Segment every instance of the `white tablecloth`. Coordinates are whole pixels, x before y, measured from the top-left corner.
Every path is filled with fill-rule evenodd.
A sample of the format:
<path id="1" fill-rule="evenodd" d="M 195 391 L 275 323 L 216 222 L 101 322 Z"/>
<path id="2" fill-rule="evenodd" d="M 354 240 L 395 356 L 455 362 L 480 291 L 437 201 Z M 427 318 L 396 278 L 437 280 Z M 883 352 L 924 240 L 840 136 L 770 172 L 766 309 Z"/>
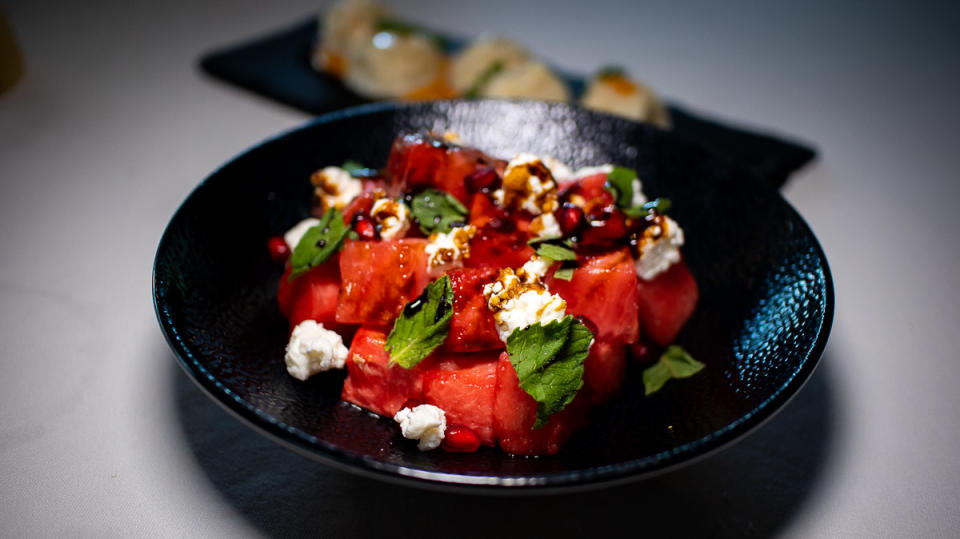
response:
<path id="1" fill-rule="evenodd" d="M 626 528 L 640 535 L 943 537 L 960 534 L 960 369 L 953 353 L 960 319 L 958 220 L 960 153 L 955 132 L 960 116 L 960 36 L 957 7 L 808 2 L 778 3 L 690 1 L 659 3 L 561 1 L 534 7 L 507 2 L 398 2 L 397 10 L 418 21 L 465 36 L 492 29 L 519 39 L 559 66 L 585 74 L 607 63 L 622 64 L 676 102 L 746 124 L 798 136 L 818 146 L 819 160 L 793 177 L 784 191 L 821 239 L 836 278 L 837 317 L 821 367 L 794 401 L 760 430 L 719 454 L 652 480 L 586 494 L 513 498 L 451 496 L 387 485 L 335 471 L 276 446 L 222 411 L 181 373 L 157 326 L 149 293 L 153 254 L 166 222 L 194 185 L 221 163 L 268 135 L 299 124 L 307 115 L 209 79 L 194 64 L 209 49 L 288 25 L 323 7 L 312 2 L 178 2 L 54 3 L 13 0 L 3 6 L 24 53 L 27 75 L 0 103 L 0 536 L 129 536 L 370 535 L 386 532 L 427 536 L 552 535 L 585 537 Z"/>

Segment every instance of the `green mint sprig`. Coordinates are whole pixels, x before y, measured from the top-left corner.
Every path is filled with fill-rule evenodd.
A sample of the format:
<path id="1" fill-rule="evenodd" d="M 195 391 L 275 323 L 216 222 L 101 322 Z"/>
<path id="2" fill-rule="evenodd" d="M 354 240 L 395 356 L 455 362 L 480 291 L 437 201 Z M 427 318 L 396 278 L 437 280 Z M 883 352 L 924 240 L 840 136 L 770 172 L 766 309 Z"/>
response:
<path id="1" fill-rule="evenodd" d="M 319 223 L 307 230 L 295 247 L 291 255 L 291 272 L 289 280 L 293 279 L 324 262 L 341 249 L 345 239 L 350 229 L 344 223 L 342 214 L 337 209 L 331 209 L 324 214 Z"/>
<path id="2" fill-rule="evenodd" d="M 437 232 L 446 233 L 452 229 L 466 224 L 468 211 L 453 195 L 444 191 L 432 188 L 428 188 L 412 197 L 410 204 L 412 218 L 419 226 L 422 232 L 427 235 Z"/>
<path id="3" fill-rule="evenodd" d="M 668 210 L 671 204 L 670 200 L 666 198 L 658 198 L 639 205 L 633 205 L 634 192 L 633 181 L 639 177 L 634 170 L 623 167 L 615 167 L 608 175 L 604 188 L 614 196 L 616 205 L 630 218 L 643 218 L 655 212 L 662 214 Z"/>
<path id="4" fill-rule="evenodd" d="M 645 395 L 650 395 L 661 389 L 669 380 L 689 378 L 704 369 L 705 365 L 695 359 L 679 345 L 670 345 L 655 364 L 645 369 L 642 376 L 645 388 Z"/>
<path id="5" fill-rule="evenodd" d="M 537 415 L 534 428 L 542 428 L 552 415 L 564 409 L 575 397 L 583 385 L 584 364 L 594 337 L 591 331 L 569 314 L 561 320 L 556 320 L 544 325 L 538 322 L 526 328 L 514 330 L 507 339 L 507 350 L 511 363 L 516 370 L 521 388 L 537 401 Z"/>
<path id="6" fill-rule="evenodd" d="M 395 321 L 394 326 L 387 338 L 385 348 L 390 354 L 390 365 L 395 363 L 407 369 L 414 367 L 442 344 L 448 335 L 453 311 L 453 292 L 450 277 L 445 275 L 428 285 L 419 297 L 406 305 Z"/>
<path id="7" fill-rule="evenodd" d="M 343 163 L 344 164 L 340 167 L 350 174 L 353 178 L 372 178 L 379 175 L 379 171 L 365 166 L 357 161 L 352 160 L 348 160 Z"/>

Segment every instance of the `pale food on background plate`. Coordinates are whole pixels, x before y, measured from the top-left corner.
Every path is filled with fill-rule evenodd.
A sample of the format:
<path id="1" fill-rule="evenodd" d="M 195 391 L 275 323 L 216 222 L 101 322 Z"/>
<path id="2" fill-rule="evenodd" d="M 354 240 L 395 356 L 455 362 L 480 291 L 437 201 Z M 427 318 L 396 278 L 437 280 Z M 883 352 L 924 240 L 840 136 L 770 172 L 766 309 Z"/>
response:
<path id="1" fill-rule="evenodd" d="M 427 30 L 395 19 L 386 6 L 369 0 L 343 0 L 328 9 L 320 20 L 318 42 L 313 51 L 312 62 L 317 70 L 338 78 L 352 91 L 368 99 L 424 100 L 455 98 L 512 98 L 570 102 L 574 98 L 569 84 L 522 45 L 505 37 L 483 35 L 460 50 L 450 53 L 444 50 L 441 37 Z M 612 76 L 609 70 L 602 70 L 591 81 L 579 104 L 585 107 L 666 128 L 670 127 L 669 113 L 655 93 L 646 85 L 630 78 L 620 69 Z"/>

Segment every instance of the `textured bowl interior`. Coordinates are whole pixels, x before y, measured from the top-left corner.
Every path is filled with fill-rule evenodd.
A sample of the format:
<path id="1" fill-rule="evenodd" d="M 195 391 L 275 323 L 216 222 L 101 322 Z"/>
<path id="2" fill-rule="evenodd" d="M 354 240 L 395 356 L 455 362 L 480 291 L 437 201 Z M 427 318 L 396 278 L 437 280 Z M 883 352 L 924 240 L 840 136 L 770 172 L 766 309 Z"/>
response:
<path id="1" fill-rule="evenodd" d="M 406 480 L 422 486 L 488 486 L 501 491 L 591 486 L 639 477 L 689 461 L 740 437 L 786 403 L 812 372 L 824 348 L 833 315 L 833 290 L 828 266 L 818 242 L 798 214 L 775 192 L 721 158 L 651 127 L 563 105 L 526 102 L 478 101 L 368 106 L 327 115 L 251 149 L 212 174 L 190 195 L 169 223 L 158 248 L 154 271 L 154 295 L 160 326 L 184 368 L 211 396 L 248 423 L 290 447 L 334 465 L 386 479 Z M 311 193 L 308 176 L 318 168 L 352 159 L 374 166 L 384 164 L 391 142 L 399 132 L 455 130 L 464 142 L 506 159 L 521 151 L 555 156 L 575 166 L 612 162 L 638 170 L 648 197 L 667 196 L 673 201 L 672 215 L 684 227 L 687 240 L 683 253 L 702 290 L 699 306 L 677 340 L 708 368 L 695 378 L 668 384 L 654 396 L 644 397 L 639 368 L 631 366 L 622 395 L 592 413 L 592 422 L 553 457 L 517 458 L 487 447 L 474 454 L 422 453 L 399 435 L 394 423 L 339 401 L 343 374 L 329 372 L 302 383 L 287 375 L 282 360 L 288 326 L 276 308 L 274 295 L 281 270 L 267 258 L 266 239 L 281 234 L 308 213 Z"/>

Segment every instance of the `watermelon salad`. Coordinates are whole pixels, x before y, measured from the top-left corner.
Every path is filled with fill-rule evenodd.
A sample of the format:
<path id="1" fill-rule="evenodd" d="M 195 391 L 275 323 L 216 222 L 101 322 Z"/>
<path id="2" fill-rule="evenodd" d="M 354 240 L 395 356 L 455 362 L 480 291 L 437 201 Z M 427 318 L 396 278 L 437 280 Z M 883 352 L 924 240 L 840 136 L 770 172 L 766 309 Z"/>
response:
<path id="1" fill-rule="evenodd" d="M 267 243 L 272 257 L 285 266 L 277 288 L 277 304 L 292 328 L 284 359 L 289 373 L 300 381 L 330 369 L 346 369 L 341 399 L 396 422 L 403 437 L 417 441 L 419 448 L 471 453 L 486 445 L 516 455 L 555 455 L 572 434 L 587 423 L 591 409 L 605 403 L 622 388 L 628 357 L 646 364 L 643 376 L 645 391 L 650 394 L 670 379 L 688 377 L 704 367 L 672 342 L 697 305 L 698 286 L 682 257 L 683 229 L 669 215 L 668 199 L 648 199 L 634 170 L 607 164 L 574 170 L 556 159 L 521 153 L 506 161 L 458 143 L 455 135 L 405 134 L 396 139 L 383 169 L 371 169 L 354 162 L 323 168 L 309 178 L 314 190 L 312 216 Z"/>

